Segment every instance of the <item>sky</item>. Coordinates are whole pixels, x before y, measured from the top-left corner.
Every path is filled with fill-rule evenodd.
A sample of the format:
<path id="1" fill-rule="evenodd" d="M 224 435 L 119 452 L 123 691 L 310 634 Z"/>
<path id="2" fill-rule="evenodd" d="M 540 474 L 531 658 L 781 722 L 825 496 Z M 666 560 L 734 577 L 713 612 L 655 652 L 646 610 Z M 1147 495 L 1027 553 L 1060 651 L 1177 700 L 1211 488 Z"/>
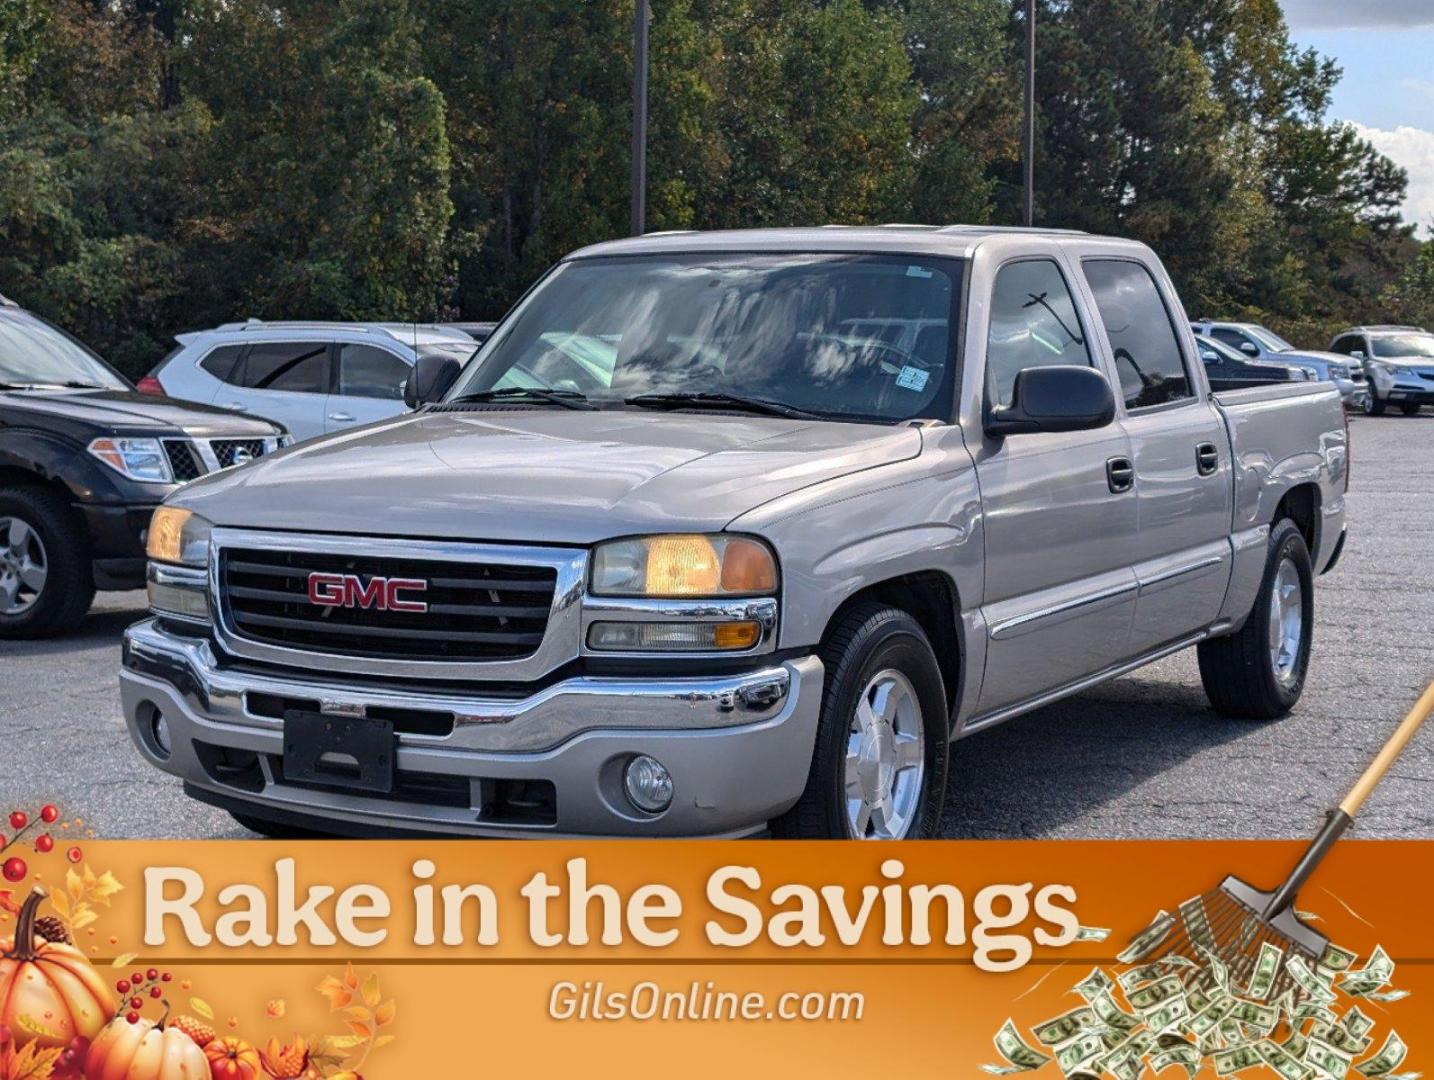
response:
<path id="1" fill-rule="evenodd" d="M 1434 0 L 1282 0 L 1293 40 L 1336 60 L 1345 73 L 1333 96 L 1332 117 L 1353 123 L 1362 136 L 1409 172 L 1408 198 L 1402 209 L 1406 220 L 1420 224 L 1420 236 L 1434 235 Z"/>

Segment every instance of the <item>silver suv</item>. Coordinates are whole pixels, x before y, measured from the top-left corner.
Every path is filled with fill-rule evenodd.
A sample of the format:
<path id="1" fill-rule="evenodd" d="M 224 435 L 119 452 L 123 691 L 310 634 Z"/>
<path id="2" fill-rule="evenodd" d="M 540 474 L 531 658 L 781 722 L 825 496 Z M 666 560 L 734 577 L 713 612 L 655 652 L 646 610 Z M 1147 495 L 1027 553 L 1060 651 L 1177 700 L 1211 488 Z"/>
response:
<path id="1" fill-rule="evenodd" d="M 405 412 L 402 390 L 417 357 L 432 355 L 467 361 L 479 344 L 470 333 L 458 327 L 391 323 L 264 322 L 253 319 L 208 330 L 177 335 L 178 347 L 139 384 L 140 391 L 225 408 L 283 423 L 298 442 Z"/>
<path id="2" fill-rule="evenodd" d="M 1192 328 L 1197 335 L 1219 341 L 1235 349 L 1250 360 L 1285 364 L 1301 368 L 1316 380 L 1334 382 L 1346 407 L 1360 409 L 1366 408 L 1369 395 L 1365 372 L 1359 363 L 1351 363 L 1348 357 L 1329 352 L 1299 349 L 1266 327 L 1253 323 L 1220 321 L 1201 319 L 1192 322 Z"/>
<path id="3" fill-rule="evenodd" d="M 1376 325 L 1350 328 L 1335 337 L 1329 351 L 1348 356 L 1362 365 L 1368 376 L 1371 391 L 1364 410 L 1372 416 L 1383 415 L 1387 408 L 1397 406 L 1407 416 L 1417 415 L 1422 405 L 1434 404 L 1434 334 L 1415 326 Z"/>

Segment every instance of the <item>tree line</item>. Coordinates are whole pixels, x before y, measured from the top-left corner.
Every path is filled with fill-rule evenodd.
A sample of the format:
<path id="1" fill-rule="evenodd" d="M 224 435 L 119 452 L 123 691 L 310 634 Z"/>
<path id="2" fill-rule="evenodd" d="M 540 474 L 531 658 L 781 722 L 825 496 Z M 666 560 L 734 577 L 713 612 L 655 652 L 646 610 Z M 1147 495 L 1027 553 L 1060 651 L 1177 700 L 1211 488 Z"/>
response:
<path id="1" fill-rule="evenodd" d="M 633 0 L 0 0 L 0 291 L 63 324 L 133 375 L 167 352 L 174 332 L 237 318 L 421 319 L 498 317 L 547 265 L 574 247 L 627 233 Z M 1292 43 L 1277 0 L 1037 0 L 1037 223 L 1135 236 L 1165 257 L 1193 315 L 1260 319 L 1314 346 L 1339 324 L 1397 318 L 1434 322 L 1434 253 L 1397 214 L 1407 186 L 1404 172 L 1328 114 L 1336 64 Z M 1020 217 L 1023 2 L 1008 0 L 653 0 L 648 228 L 671 229 L 894 221 L 1015 223 Z"/>

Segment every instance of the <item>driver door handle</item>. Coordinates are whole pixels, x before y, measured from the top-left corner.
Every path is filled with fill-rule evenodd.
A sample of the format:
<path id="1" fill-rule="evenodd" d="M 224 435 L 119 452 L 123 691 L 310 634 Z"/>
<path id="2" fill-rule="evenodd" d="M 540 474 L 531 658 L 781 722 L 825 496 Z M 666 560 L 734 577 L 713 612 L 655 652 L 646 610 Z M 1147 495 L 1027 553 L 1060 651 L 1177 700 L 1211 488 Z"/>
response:
<path id="1" fill-rule="evenodd" d="M 1215 444 L 1207 442 L 1196 445 L 1197 472 L 1202 476 L 1209 476 L 1215 474 L 1219 467 L 1219 453 Z"/>
<path id="2" fill-rule="evenodd" d="M 1135 471 L 1131 459 L 1124 457 L 1114 457 L 1107 460 L 1106 465 L 1106 471 L 1108 487 L 1112 493 L 1123 493 L 1132 489 L 1135 481 Z"/>
<path id="3" fill-rule="evenodd" d="M 342 412 L 329 413 L 327 418 L 331 421 L 336 422 L 352 422 L 355 418 L 353 415 Z"/>

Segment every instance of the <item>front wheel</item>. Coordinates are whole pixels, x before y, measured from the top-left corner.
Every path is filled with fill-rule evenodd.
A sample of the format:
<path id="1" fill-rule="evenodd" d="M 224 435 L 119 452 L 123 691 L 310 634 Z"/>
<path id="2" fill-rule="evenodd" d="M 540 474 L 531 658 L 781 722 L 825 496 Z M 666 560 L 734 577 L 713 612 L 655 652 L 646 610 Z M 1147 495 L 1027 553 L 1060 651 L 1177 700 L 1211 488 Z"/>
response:
<path id="1" fill-rule="evenodd" d="M 88 559 L 88 538 L 65 500 L 50 490 L 38 487 L 21 487 L 0 491 L 0 639 L 42 638 L 67 632 L 79 625 L 89 608 L 95 592 Z"/>
<path id="2" fill-rule="evenodd" d="M 935 835 L 944 798 L 949 742 L 948 712 L 940 669 L 929 641 L 919 623 L 905 611 L 876 604 L 858 606 L 840 618 L 820 652 L 827 675 L 815 750 L 806 788 L 795 806 L 771 824 L 774 835 L 790 838 L 827 839 L 915 839 Z"/>
<path id="3" fill-rule="evenodd" d="M 1240 632 L 1206 641 L 1198 646 L 1199 669 L 1206 695 L 1217 711 L 1230 716 L 1253 719 L 1273 719 L 1287 714 L 1299 700 L 1308 667 L 1314 617 L 1312 564 L 1305 540 L 1294 523 L 1287 519 L 1277 522 L 1271 533 L 1264 576 L 1252 610 Z"/>
<path id="4" fill-rule="evenodd" d="M 1364 400 L 1363 408 L 1366 415 L 1376 417 L 1383 416 L 1386 410 L 1386 403 L 1377 397 L 1372 387 Z"/>

